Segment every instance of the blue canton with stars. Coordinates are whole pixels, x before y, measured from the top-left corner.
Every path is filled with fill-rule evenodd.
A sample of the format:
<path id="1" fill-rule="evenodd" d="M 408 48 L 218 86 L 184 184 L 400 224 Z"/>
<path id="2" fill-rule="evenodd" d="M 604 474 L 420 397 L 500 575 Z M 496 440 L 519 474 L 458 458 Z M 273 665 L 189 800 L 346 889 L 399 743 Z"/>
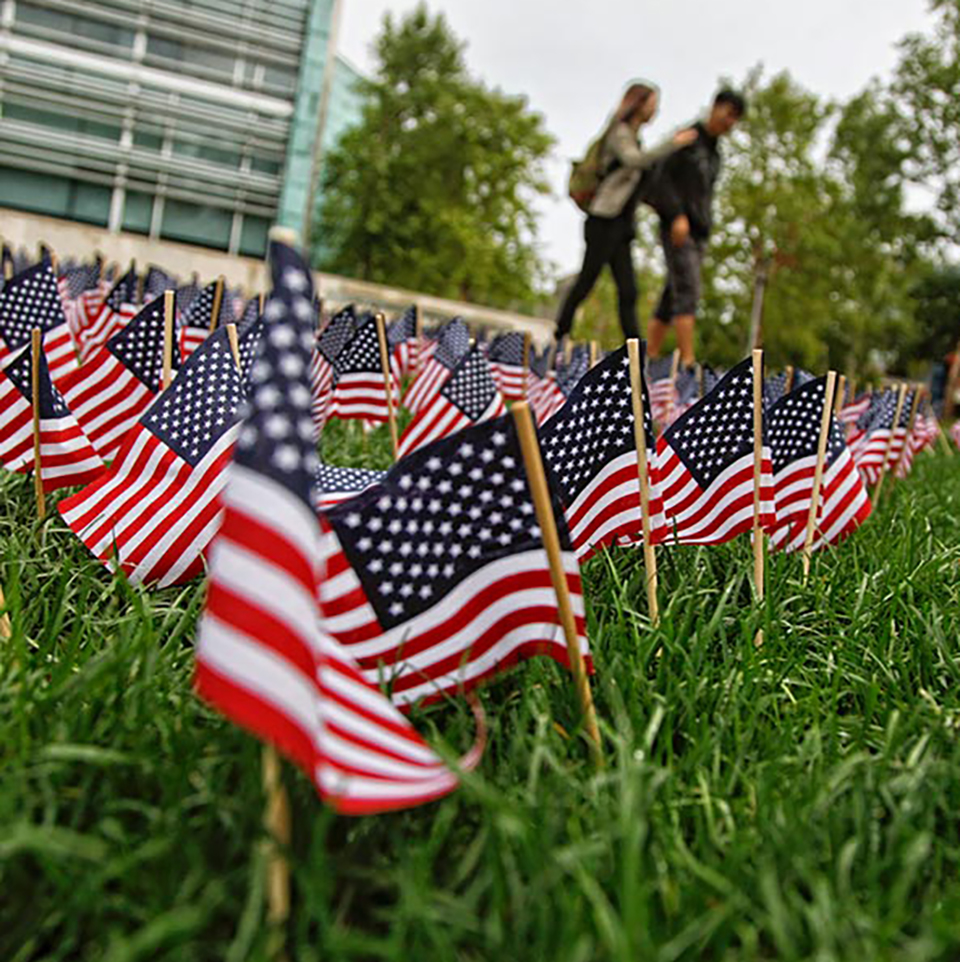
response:
<path id="1" fill-rule="evenodd" d="M 427 610 L 471 574 L 495 560 L 543 546 L 512 417 L 502 416 L 423 447 L 395 465 L 381 482 L 353 499 L 325 511 L 382 627 L 387 630 Z M 571 549 L 562 509 L 554 496 L 554 510 L 563 549 Z"/>
<path id="2" fill-rule="evenodd" d="M 437 361 L 449 369 L 453 369 L 470 348 L 470 331 L 462 318 L 456 317 L 451 320 L 440 328 L 437 334 L 438 345 L 434 355 Z"/>
<path id="3" fill-rule="evenodd" d="M 164 325 L 164 298 L 157 298 L 137 314 L 124 329 L 108 339 L 106 348 L 145 385 L 154 392 L 160 391 L 163 365 Z M 172 353 L 172 362 L 174 369 L 178 366 L 179 353 L 175 348 Z"/>
<path id="4" fill-rule="evenodd" d="M 119 312 L 123 304 L 136 304 L 136 295 L 138 280 L 138 276 L 135 269 L 131 267 L 114 285 L 108 293 L 105 299 L 106 306 L 114 312 Z"/>
<path id="5" fill-rule="evenodd" d="M 382 480 L 387 472 L 380 470 L 333 466 L 321 462 L 318 466 L 315 482 L 318 493 L 352 493 L 359 492 L 373 484 Z"/>
<path id="6" fill-rule="evenodd" d="M 622 454 L 636 450 L 629 363 L 626 347 L 622 347 L 605 358 L 585 375 L 572 393 L 567 402 L 542 428 L 542 445 L 544 458 L 554 476 L 562 487 L 567 503 L 574 501 L 606 464 Z M 645 381 L 643 385 L 645 430 L 648 453 L 656 450 L 650 415 L 650 405 Z"/>
<path id="7" fill-rule="evenodd" d="M 821 377 L 807 382 L 783 397 L 772 405 L 767 413 L 767 436 L 770 445 L 773 469 L 775 473 L 780 471 L 796 460 L 817 455 L 819 438 L 826 387 L 826 377 Z M 827 447 L 825 465 L 830 465 L 842 452 L 845 447 L 844 435 L 837 419 L 832 417 Z"/>
<path id="8" fill-rule="evenodd" d="M 472 420 L 478 420 L 496 398 L 498 390 L 491 373 L 489 363 L 475 344 L 461 360 L 441 389 L 440 394 Z"/>
<path id="9" fill-rule="evenodd" d="M 317 340 L 317 348 L 322 356 L 329 362 L 333 364 L 356 330 L 358 319 L 353 305 L 349 305 L 332 316 Z"/>
<path id="10" fill-rule="evenodd" d="M 392 348 L 416 336 L 416 308 L 411 306 L 398 318 L 389 324 L 387 330 L 387 336 L 388 346 Z"/>
<path id="11" fill-rule="evenodd" d="M 310 360 L 315 341 L 314 327 L 313 286 L 309 270 L 300 254 L 285 244 L 272 241 L 269 254 L 273 280 L 273 289 L 264 311 L 265 332 L 251 370 L 252 393 L 244 411 L 244 423 L 240 431 L 234 461 L 274 480 L 313 510 L 311 495 L 319 465 L 314 424 L 311 414 Z"/>
<path id="12" fill-rule="evenodd" d="M 866 411 L 858 418 L 857 427 L 869 434 L 876 430 L 892 428 L 896 411 L 897 391 L 887 389 L 879 393 L 872 395 L 870 404 Z"/>
<path id="13" fill-rule="evenodd" d="M 217 282 L 212 282 L 203 288 L 191 302 L 182 317 L 182 326 L 198 327 L 206 330 L 210 329 Z M 233 320 L 232 298 L 224 284 L 222 292 L 220 307 L 216 326 L 220 326 Z"/>
<path id="14" fill-rule="evenodd" d="M 358 323 L 353 334 L 333 359 L 332 364 L 337 375 L 367 373 L 382 374 L 382 370 L 376 319 L 369 315 L 363 321 Z"/>
<path id="15" fill-rule="evenodd" d="M 75 299 L 85 292 L 97 286 L 100 279 L 102 264 L 101 260 L 79 265 L 67 270 L 62 276 L 61 280 L 66 284 L 66 296 L 71 299 Z"/>
<path id="16" fill-rule="evenodd" d="M 214 333 L 193 353 L 170 385 L 151 406 L 141 420 L 142 424 L 192 467 L 198 464 L 222 435 L 238 420 L 240 404 L 244 396 L 243 386 L 228 342 L 226 330 Z"/>
<path id="17" fill-rule="evenodd" d="M 727 466 L 753 449 L 753 389 L 752 360 L 748 358 L 732 368 L 709 394 L 677 419 L 664 433 L 665 438 L 702 489 L 706 488 Z"/>
<path id="18" fill-rule="evenodd" d="M 559 357 L 556 373 L 556 385 L 565 396 L 569 396 L 582 378 L 590 368 L 589 363 L 589 354 L 586 347 L 578 346 L 573 351 L 569 363 L 560 363 Z"/>
<path id="19" fill-rule="evenodd" d="M 525 338 L 523 334 L 518 332 L 510 332 L 505 334 L 498 335 L 492 342 L 488 351 L 489 361 L 511 366 L 520 367 L 524 366 L 524 348 Z"/>
<path id="20" fill-rule="evenodd" d="M 38 327 L 43 331 L 48 331 L 66 322 L 59 290 L 50 261 L 44 261 L 9 279 L 0 293 L 0 336 L 9 348 L 15 348 L 30 341 L 32 328 Z"/>
<path id="21" fill-rule="evenodd" d="M 41 350 L 39 360 L 39 405 L 41 418 L 48 419 L 64 417 L 69 414 L 69 410 L 63 398 L 51 380 L 45 356 Z M 15 385 L 28 403 L 32 404 L 32 348 L 29 343 L 15 358 L 7 363 L 3 369 L 4 373 Z"/>

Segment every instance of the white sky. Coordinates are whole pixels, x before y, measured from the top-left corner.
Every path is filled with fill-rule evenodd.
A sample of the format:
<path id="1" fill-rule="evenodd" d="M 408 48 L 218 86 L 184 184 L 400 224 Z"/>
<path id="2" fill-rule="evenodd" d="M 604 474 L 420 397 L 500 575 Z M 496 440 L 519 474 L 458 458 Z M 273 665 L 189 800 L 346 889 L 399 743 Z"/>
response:
<path id="1" fill-rule="evenodd" d="M 888 74 L 896 61 L 895 43 L 905 34 L 930 27 L 926 0 L 659 0 L 592 0 L 588 5 L 567 0 L 427 0 L 431 11 L 442 11 L 459 39 L 467 41 L 466 60 L 472 73 L 510 93 L 525 93 L 558 141 L 548 169 L 555 196 L 540 201 L 540 239 L 545 256 L 564 274 L 577 269 L 582 252 L 582 216 L 564 193 L 570 158 L 580 156 L 631 78 L 650 78 L 662 87 L 661 113 L 644 135 L 649 144 L 694 117 L 707 105 L 721 75 L 740 80 L 759 61 L 770 75 L 786 68 L 802 85 L 824 96 L 841 99 L 860 91 L 872 76 Z M 364 72 L 372 69 L 371 46 L 385 11 L 403 12 L 415 7 L 417 0 L 342 0 L 339 51 Z"/>

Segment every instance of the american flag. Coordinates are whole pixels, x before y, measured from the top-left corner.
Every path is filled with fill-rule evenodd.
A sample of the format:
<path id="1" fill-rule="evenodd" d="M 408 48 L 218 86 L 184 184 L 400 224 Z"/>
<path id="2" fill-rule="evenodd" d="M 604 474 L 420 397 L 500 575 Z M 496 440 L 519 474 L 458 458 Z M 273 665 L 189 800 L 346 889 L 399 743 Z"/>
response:
<path id="1" fill-rule="evenodd" d="M 229 293 L 221 281 L 215 281 L 206 286 L 192 299 L 182 315 L 177 334 L 181 359 L 186 360 L 206 338 L 211 331 L 212 317 L 217 288 L 220 288 L 221 299 L 215 327 L 232 322 L 234 318 L 232 303 Z"/>
<path id="2" fill-rule="evenodd" d="M 648 359 L 647 366 L 653 420 L 662 427 L 669 425 L 675 418 L 674 410 L 677 403 L 677 392 L 675 379 L 672 374 L 673 368 L 673 361 L 671 357 Z"/>
<path id="3" fill-rule="evenodd" d="M 543 457 L 560 492 L 571 537 L 579 559 L 583 561 L 604 546 L 615 542 L 628 544 L 642 541 L 640 491 L 628 355 L 625 346 L 611 354 L 584 375 L 565 405 L 542 428 Z M 643 381 L 644 411 L 649 476 L 651 536 L 654 542 L 663 540 L 668 532 L 659 491 L 655 441 L 650 418 L 649 394 Z"/>
<path id="4" fill-rule="evenodd" d="M 574 350 L 568 364 L 559 359 L 557 368 L 542 379 L 528 395 L 528 400 L 538 424 L 542 425 L 562 407 L 580 380 L 589 369 L 589 353 L 585 347 L 578 346 Z"/>
<path id="5" fill-rule="evenodd" d="M 40 352 L 38 385 L 41 478 L 44 491 L 88 483 L 105 469 L 103 461 L 95 452 L 51 380 L 45 356 Z M 32 346 L 29 342 L 16 353 L 6 357 L 0 370 L 0 462 L 8 469 L 21 472 L 34 470 Z"/>
<path id="6" fill-rule="evenodd" d="M 312 410 L 316 427 L 320 431 L 328 418 L 328 406 L 335 375 L 334 362 L 352 336 L 358 324 L 358 319 L 353 305 L 348 305 L 330 318 L 317 340 L 311 358 L 310 373 L 313 395 Z"/>
<path id="7" fill-rule="evenodd" d="M 372 485 L 381 481 L 387 472 L 381 470 L 334 466 L 321 462 L 317 470 L 313 495 L 313 502 L 318 509 L 327 508 L 353 497 Z"/>
<path id="8" fill-rule="evenodd" d="M 479 346 L 474 345 L 463 355 L 439 390 L 415 416 L 407 426 L 399 440 L 398 454 L 402 459 L 413 451 L 470 425 L 498 417 L 507 409 L 495 383 L 487 360 Z"/>
<path id="9" fill-rule="evenodd" d="M 887 473 L 895 473 L 903 458 L 909 434 L 912 428 L 913 408 L 916 393 L 914 389 L 908 389 L 905 394 L 904 400 L 898 421 L 893 432 L 893 441 L 888 455 L 886 469 Z"/>
<path id="10" fill-rule="evenodd" d="M 765 406 L 769 408 L 784 397 L 787 392 L 786 389 L 787 381 L 790 376 L 790 372 L 784 370 L 775 375 L 771 375 L 765 378 L 763 386 L 763 396 Z"/>
<path id="11" fill-rule="evenodd" d="M 661 484 L 667 521 L 677 544 L 704 544 L 724 542 L 752 529 L 754 517 L 754 450 L 752 362 L 747 358 L 728 372 L 711 392 L 671 425 L 658 440 L 658 450 Z M 774 525 L 774 490 L 769 447 L 764 442 L 762 454 L 760 522 L 765 529 Z"/>
<path id="12" fill-rule="evenodd" d="M 404 379 L 413 375 L 419 364 L 419 341 L 416 328 L 417 311 L 415 306 L 411 306 L 401 316 L 390 323 L 387 330 L 387 335 L 391 366 L 395 379 L 399 383 Z"/>
<path id="13" fill-rule="evenodd" d="M 138 278 L 135 268 L 131 268 L 115 283 L 103 298 L 93 297 L 88 300 L 82 298 L 78 304 L 74 336 L 81 363 L 85 363 L 110 337 L 121 329 L 137 314 L 136 297 Z"/>
<path id="14" fill-rule="evenodd" d="M 101 278 L 102 262 L 99 258 L 90 262 L 83 263 L 66 270 L 58 279 L 58 287 L 62 298 L 64 302 L 75 300 L 84 293 L 98 286 Z"/>
<path id="15" fill-rule="evenodd" d="M 177 290 L 177 279 L 161 268 L 151 265 L 145 276 L 143 286 L 143 304 L 145 305 L 168 290 Z"/>
<path id="16" fill-rule="evenodd" d="M 331 362 L 334 370 L 333 381 L 330 387 L 326 411 L 326 418 L 355 419 L 380 422 L 388 420 L 388 399 L 385 386 L 376 318 L 368 314 L 362 321 L 355 322 L 353 333 L 336 353 Z M 390 377 L 394 409 L 399 406 L 399 387 L 391 370 Z"/>
<path id="17" fill-rule="evenodd" d="M 548 566 L 512 418 L 504 416 L 472 427 L 419 450 L 396 464 L 381 482 L 321 515 L 325 535 L 319 551 L 328 573 L 320 588 L 325 628 L 351 653 L 370 680 L 387 680 L 396 704 L 409 705 L 467 687 L 523 658 L 544 653 L 567 666 L 567 652 Z M 561 508 L 554 495 L 554 507 L 581 648 L 587 654 L 583 601 L 579 570 Z"/>
<path id="18" fill-rule="evenodd" d="M 126 432 L 131 429 L 160 391 L 162 370 L 164 331 L 164 300 L 158 297 L 148 305 L 125 327 L 114 335 L 79 369 L 66 376 L 60 386 L 66 401 L 100 455 L 109 461 L 116 454 Z"/>
<path id="19" fill-rule="evenodd" d="M 772 450 L 776 498 L 777 527 L 771 534 L 771 542 L 775 548 L 791 552 L 804 548 L 813 484 L 826 386 L 826 377 L 804 383 L 772 407 L 768 413 L 769 435 Z M 820 502 L 815 522 L 813 549 L 837 543 L 862 524 L 872 511 L 870 500 L 844 440 L 844 430 L 838 419 L 832 415 L 821 482 Z"/>
<path id="20" fill-rule="evenodd" d="M 289 249 L 273 243 L 274 290 L 267 307 L 268 334 L 254 371 L 256 385 L 224 496 L 225 516 L 212 553 L 209 594 L 199 633 L 196 680 L 198 691 L 234 722 L 273 743 L 303 769 L 322 797 L 343 813 L 366 814 L 424 803 L 454 789 L 457 779 L 380 692 L 364 679 L 345 651 L 321 629 L 316 588 L 327 580 L 318 549 L 320 532 L 311 497 L 316 458 L 308 369 L 315 336 L 309 320 L 311 283 L 305 264 Z M 479 761 L 479 745 L 462 763 L 469 770 Z"/>
<path id="21" fill-rule="evenodd" d="M 437 333 L 435 338 L 422 353 L 419 373 L 403 396 L 402 403 L 410 412 L 416 414 L 429 404 L 458 363 L 470 348 L 470 334 L 465 322 L 460 318 L 455 318 L 445 324 Z"/>
<path id="22" fill-rule="evenodd" d="M 857 438 L 851 445 L 851 455 L 868 485 L 875 485 L 882 472 L 896 412 L 898 392 L 890 389 L 873 394 L 868 410 L 861 415 L 856 424 Z"/>
<path id="23" fill-rule="evenodd" d="M 49 260 L 44 260 L 10 279 L 0 293 L 0 337 L 7 348 L 13 350 L 30 342 L 32 328 L 37 327 L 44 333 L 44 350 L 51 377 L 57 382 L 77 366 L 73 340 L 67 322 L 56 277 Z"/>
<path id="24" fill-rule="evenodd" d="M 845 424 L 855 424 L 869 409 L 871 404 L 872 394 L 866 393 L 853 400 L 844 404 L 839 415 L 841 421 Z"/>
<path id="25" fill-rule="evenodd" d="M 210 542 L 219 522 L 219 499 L 239 426 L 239 407 L 245 393 L 228 341 L 225 329 L 210 336 L 181 369 L 172 383 L 128 432 L 107 474 L 60 505 L 61 515 L 90 551 L 107 565 L 119 567 L 132 583 L 159 582 L 160 587 L 187 580 L 202 572 L 201 554 Z"/>
<path id="26" fill-rule="evenodd" d="M 527 368 L 524 355 L 525 335 L 518 332 L 510 332 L 496 336 L 490 345 L 487 354 L 494 380 L 504 398 L 511 401 L 522 400 L 526 397 L 527 381 Z"/>

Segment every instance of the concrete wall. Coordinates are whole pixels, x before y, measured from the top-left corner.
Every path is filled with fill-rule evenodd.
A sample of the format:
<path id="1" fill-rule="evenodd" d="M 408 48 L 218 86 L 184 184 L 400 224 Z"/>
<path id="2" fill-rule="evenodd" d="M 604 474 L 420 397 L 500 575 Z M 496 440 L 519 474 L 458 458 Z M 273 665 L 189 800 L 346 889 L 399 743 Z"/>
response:
<path id="1" fill-rule="evenodd" d="M 95 251 L 102 253 L 107 262 L 115 261 L 124 265 L 134 258 L 141 269 L 152 263 L 185 280 L 195 271 L 203 281 L 222 275 L 231 287 L 241 286 L 251 296 L 267 287 L 267 271 L 264 261 L 168 241 L 151 241 L 148 237 L 125 233 L 111 233 L 105 229 L 0 207 L 0 237 L 15 248 L 35 249 L 42 240 L 61 258 L 90 258 Z M 537 343 L 544 344 L 552 337 L 553 321 L 543 318 L 531 317 L 471 304 L 318 272 L 314 275 L 318 289 L 328 308 L 352 302 L 382 310 L 390 316 L 417 302 L 427 321 L 442 320 L 459 314 L 473 327 L 529 332 Z"/>

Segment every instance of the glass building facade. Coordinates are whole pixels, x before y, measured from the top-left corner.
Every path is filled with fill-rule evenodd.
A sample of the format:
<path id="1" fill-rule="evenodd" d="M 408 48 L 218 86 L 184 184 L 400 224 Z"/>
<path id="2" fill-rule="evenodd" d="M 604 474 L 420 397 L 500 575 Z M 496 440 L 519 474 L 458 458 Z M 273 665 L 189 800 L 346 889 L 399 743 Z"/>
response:
<path id="1" fill-rule="evenodd" d="M 264 254 L 268 228 L 274 221 L 304 231 L 319 152 L 358 116 L 360 104 L 352 85 L 357 74 L 331 53 L 338 0 L 0 0 L 0 206 L 252 256 Z"/>

